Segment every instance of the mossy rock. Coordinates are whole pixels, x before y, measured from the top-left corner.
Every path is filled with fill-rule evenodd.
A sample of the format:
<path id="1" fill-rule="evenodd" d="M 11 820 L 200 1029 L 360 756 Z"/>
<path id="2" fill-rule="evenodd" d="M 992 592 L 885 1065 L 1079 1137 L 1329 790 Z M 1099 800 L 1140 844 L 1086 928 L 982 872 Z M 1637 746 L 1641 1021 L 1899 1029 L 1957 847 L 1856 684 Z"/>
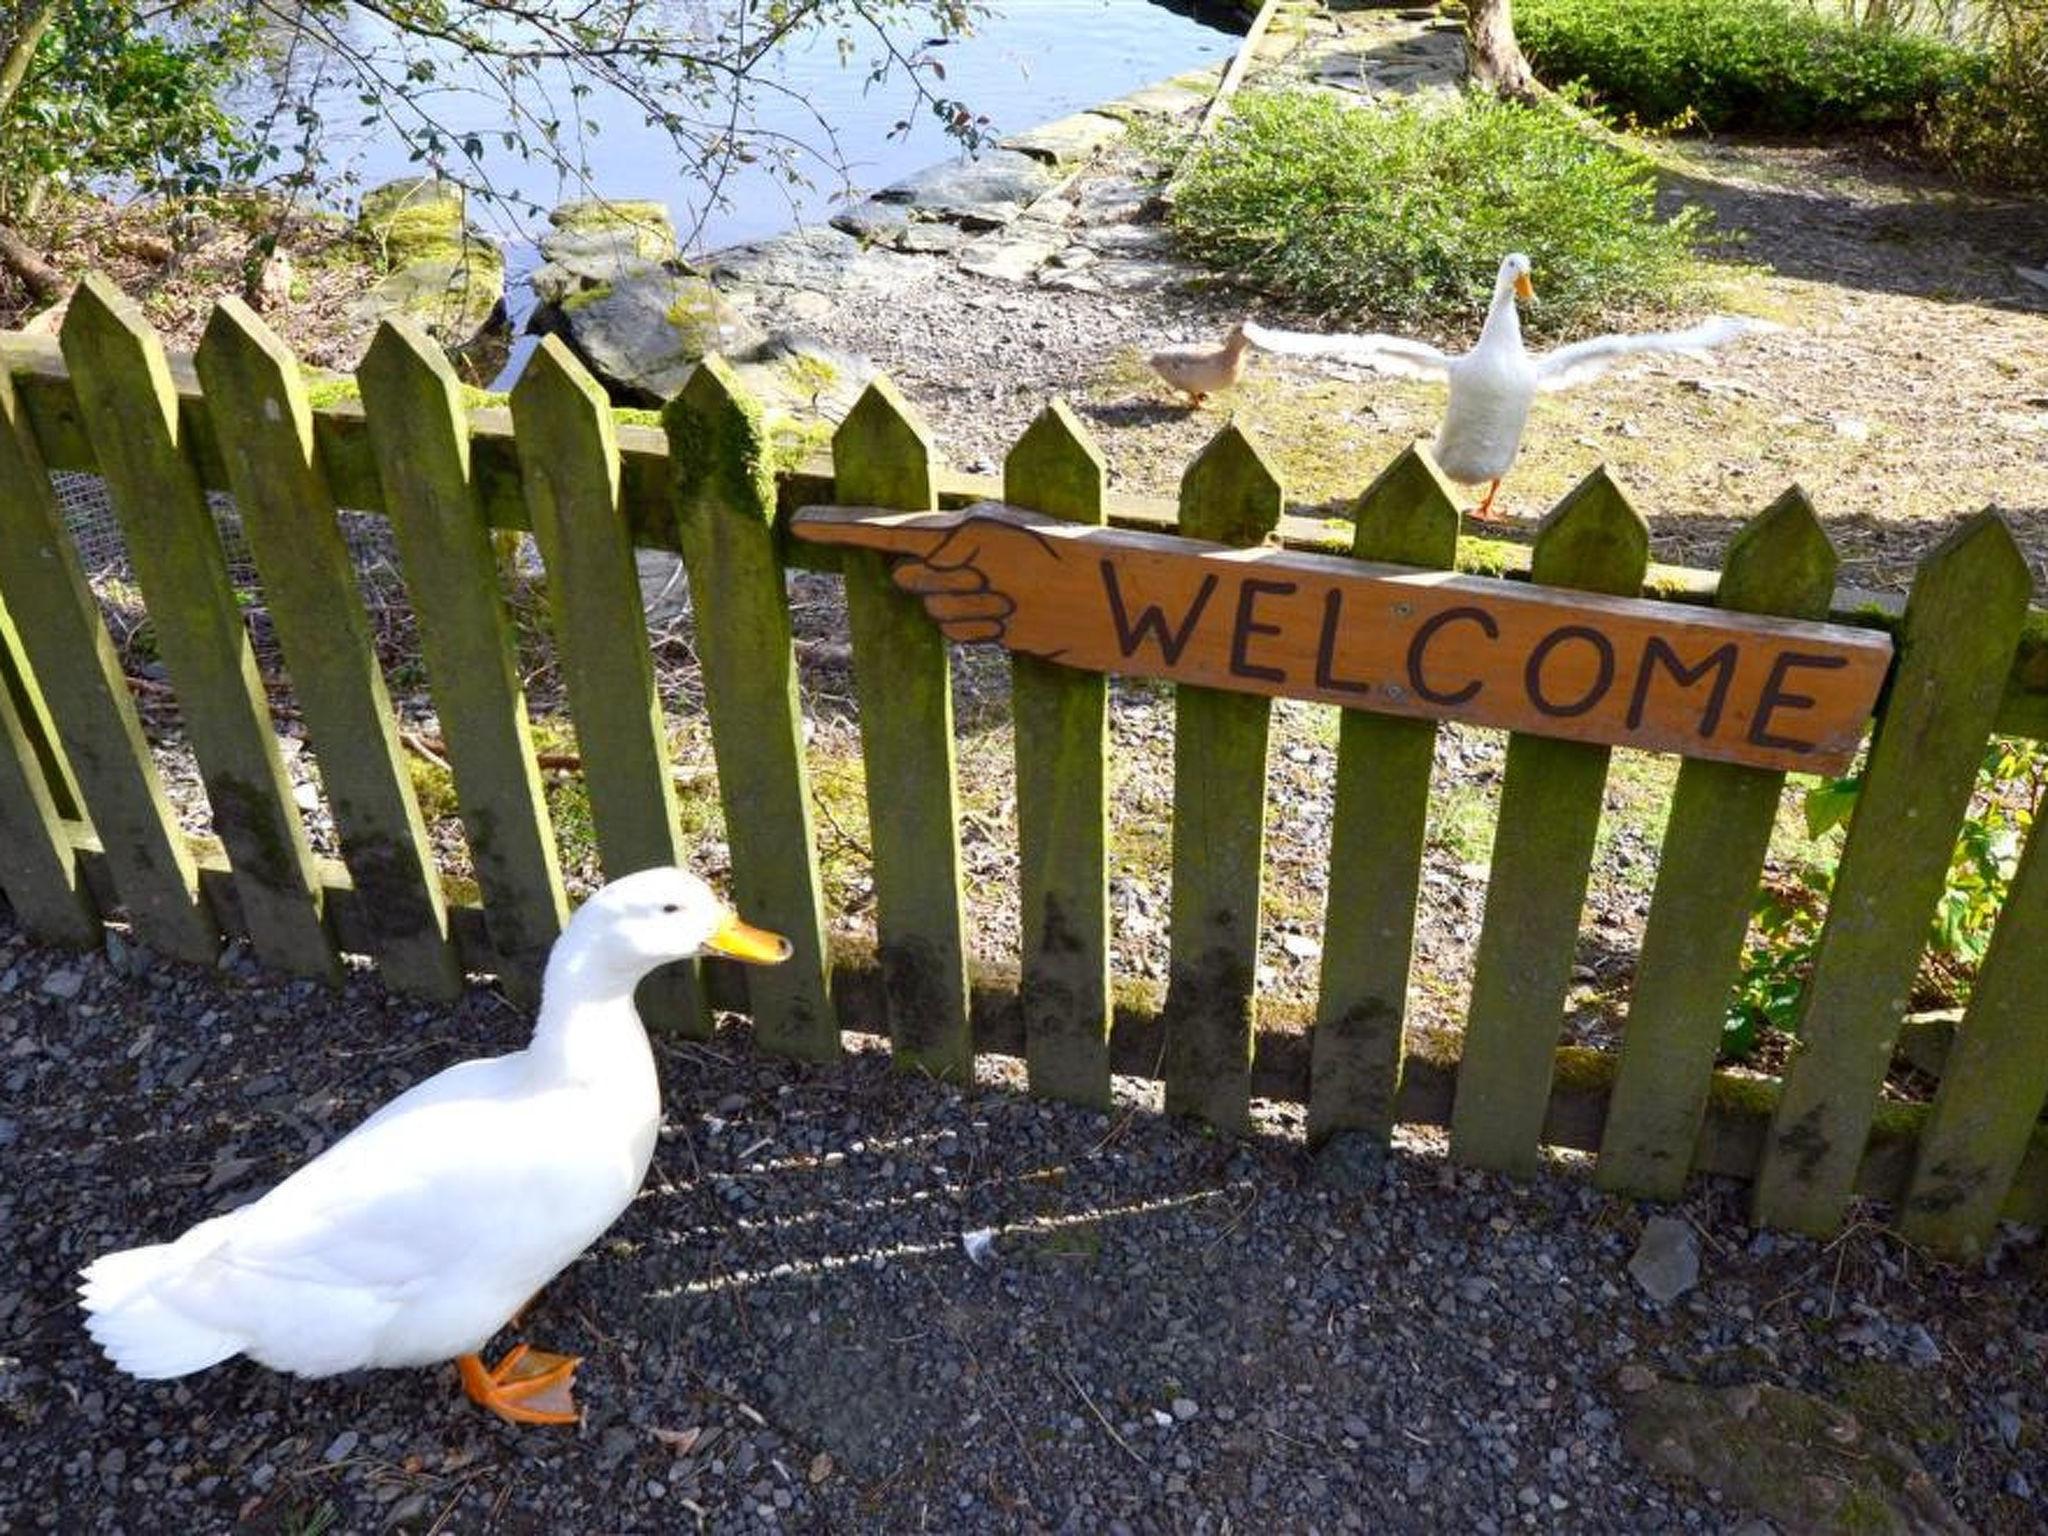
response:
<path id="1" fill-rule="evenodd" d="M 453 207 L 455 220 L 459 225 L 466 200 L 463 189 L 458 185 L 430 174 L 393 180 L 370 189 L 361 197 L 357 222 L 360 227 L 374 228 L 387 222 L 400 211 L 438 205 Z"/>
<path id="2" fill-rule="evenodd" d="M 505 261 L 500 248 L 467 227 L 465 196 L 460 186 L 430 177 L 415 177 L 384 184 L 364 194 L 357 227 L 378 243 L 389 272 L 356 306 L 356 320 L 367 327 L 398 316 L 417 322 L 446 345 L 459 346 L 473 339 L 501 314 L 505 290 Z"/>
<path id="3" fill-rule="evenodd" d="M 462 346 L 493 324 L 502 312 L 504 281 L 502 259 L 493 247 L 471 247 L 451 257 L 434 257 L 413 261 L 385 276 L 355 307 L 357 321 L 370 327 L 390 317 L 413 320 L 448 348 Z"/>
<path id="4" fill-rule="evenodd" d="M 1693 1481 L 1776 1521 L 1783 1529 L 1832 1536 L 1895 1533 L 1899 1536 L 1967 1531 L 1913 1453 L 1876 1432 L 1847 1409 L 1821 1398 L 1767 1383 L 1711 1388 L 1678 1381 L 1663 1381 L 1623 1399 L 1623 1437 L 1630 1453 L 1666 1475 Z"/>
<path id="5" fill-rule="evenodd" d="M 732 355 L 756 346 L 765 338 L 740 310 L 703 278 L 652 267 L 626 274 L 619 281 L 573 294 L 556 308 L 551 321 L 620 403 L 657 405 L 678 390 L 697 361 L 712 351 Z"/>
<path id="6" fill-rule="evenodd" d="M 580 294 L 609 287 L 626 278 L 651 269 L 676 269 L 678 253 L 676 234 L 665 206 L 657 202 L 588 200 L 561 205 L 548 216 L 555 227 L 538 241 L 544 261 L 530 280 L 539 303 L 553 307 L 574 301 Z"/>
<path id="7" fill-rule="evenodd" d="M 747 352 L 729 358 L 742 385 L 773 419 L 779 416 L 795 421 L 835 425 L 844 418 L 878 372 L 870 360 L 832 347 L 797 333 L 779 331 Z"/>
<path id="8" fill-rule="evenodd" d="M 664 249 L 671 252 L 676 245 L 675 234 L 667 206 L 655 200 L 614 200 L 597 198 L 573 201 L 556 207 L 549 215 L 550 222 L 559 231 L 569 233 L 603 229 L 629 228 L 663 236 Z"/>

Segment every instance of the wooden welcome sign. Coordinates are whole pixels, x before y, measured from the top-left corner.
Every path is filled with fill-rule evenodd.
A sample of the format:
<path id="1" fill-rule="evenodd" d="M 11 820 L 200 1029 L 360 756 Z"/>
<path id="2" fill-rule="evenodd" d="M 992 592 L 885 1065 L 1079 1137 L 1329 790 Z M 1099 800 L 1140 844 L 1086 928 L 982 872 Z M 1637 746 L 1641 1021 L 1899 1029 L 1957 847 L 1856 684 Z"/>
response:
<path id="1" fill-rule="evenodd" d="M 992 643 L 1073 667 L 1474 724 L 1787 770 L 1839 773 L 1855 754 L 1892 657 L 1889 637 L 1871 631 L 1399 567 L 1273 548 L 1237 549 L 1201 541 L 1073 524 L 993 501 L 947 513 L 902 513 L 841 506 L 803 509 L 792 523 L 798 538 L 901 556 L 893 575 L 953 640 Z"/>

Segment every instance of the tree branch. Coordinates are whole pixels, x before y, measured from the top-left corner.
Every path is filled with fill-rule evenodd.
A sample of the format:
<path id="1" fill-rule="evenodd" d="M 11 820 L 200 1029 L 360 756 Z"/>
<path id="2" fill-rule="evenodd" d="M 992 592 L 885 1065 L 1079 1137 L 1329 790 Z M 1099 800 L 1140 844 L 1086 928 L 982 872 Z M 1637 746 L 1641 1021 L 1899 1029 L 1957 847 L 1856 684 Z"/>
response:
<path id="1" fill-rule="evenodd" d="M 63 296 L 68 286 L 62 274 L 53 267 L 10 226 L 0 222 L 0 263 L 21 280 L 34 298 L 41 302 L 53 303 Z"/>

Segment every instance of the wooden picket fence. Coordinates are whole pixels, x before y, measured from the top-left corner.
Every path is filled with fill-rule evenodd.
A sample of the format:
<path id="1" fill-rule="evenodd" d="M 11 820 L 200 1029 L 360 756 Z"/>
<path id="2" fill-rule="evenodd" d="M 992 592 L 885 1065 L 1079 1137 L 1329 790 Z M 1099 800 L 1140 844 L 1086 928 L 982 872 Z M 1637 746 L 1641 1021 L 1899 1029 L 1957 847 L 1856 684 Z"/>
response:
<path id="1" fill-rule="evenodd" d="M 1024 952 L 1014 973 L 977 974 L 965 943 L 948 646 L 877 555 L 792 542 L 783 514 L 808 502 L 920 510 L 987 497 L 990 487 L 939 471 L 927 438 L 888 383 L 873 385 L 835 435 L 831 464 L 775 476 L 760 419 L 718 363 L 700 366 L 655 429 L 617 426 L 600 390 L 556 342 L 543 346 L 502 411 L 468 413 L 446 359 L 416 332 L 386 326 L 359 371 L 360 401 L 311 410 L 295 360 L 246 308 L 222 304 L 189 372 L 114 288 L 93 279 L 74 298 L 57 347 L 0 337 L 0 891 L 38 936 L 89 946 L 116 912 L 160 953 L 206 963 L 226 933 L 245 934 L 268 965 L 333 979 L 340 951 L 375 955 L 392 985 L 441 998 L 484 969 L 527 998 L 568 909 L 526 718 L 491 530 L 532 530 L 606 873 L 677 860 L 677 815 L 632 551 L 678 549 L 686 564 L 738 904 L 794 941 L 790 964 L 757 972 L 678 969 L 649 1007 L 671 1028 L 706 1029 L 710 1006 L 747 1009 L 766 1050 L 829 1060 L 845 1027 L 885 1028 L 905 1063 L 967 1081 L 978 1050 L 1024 1055 L 1034 1091 L 1101 1106 L 1115 1071 L 1163 1078 L 1168 1108 L 1239 1130 L 1254 1094 L 1306 1103 L 1312 1137 L 1386 1138 L 1396 1122 L 1448 1125 L 1457 1161 L 1528 1170 L 1545 1144 L 1596 1152 L 1603 1187 L 1670 1198 L 1692 1170 L 1753 1178 L 1758 1221 L 1825 1234 L 1858 1192 L 1894 1200 L 1905 1233 L 1947 1253 L 1977 1252 L 1999 1218 L 2048 1219 L 2048 858 L 2029 845 L 1931 1106 L 1885 1101 L 1880 1086 L 1988 734 L 2048 735 L 2048 618 L 2028 611 L 2028 568 L 1996 517 L 1971 520 L 1925 561 L 1904 610 L 1834 597 L 1835 556 L 1805 500 L 1792 491 L 1742 532 L 1721 575 L 1649 567 L 1643 522 L 1597 472 L 1544 523 L 1526 577 L 1553 586 L 1888 628 L 1897 652 L 1806 1002 L 1800 1048 L 1781 1082 L 1715 1072 L 1717 1045 L 1784 775 L 1701 759 L 1682 765 L 1620 1054 L 1558 1046 L 1610 749 L 1531 735 L 1511 736 L 1468 1022 L 1454 1052 L 1404 1027 L 1436 724 L 1350 709 L 1342 721 L 1319 1005 L 1308 1029 L 1261 1028 L 1256 980 L 1269 701 L 1186 686 L 1177 691 L 1170 981 L 1161 1008 L 1118 1002 L 1109 969 L 1105 679 L 1022 656 L 1013 662 Z M 871 814 L 877 952 L 831 953 L 815 843 L 784 573 L 792 564 L 841 573 L 847 594 Z M 54 469 L 104 476 L 207 789 L 223 856 L 190 843 L 169 811 L 127 685 L 50 488 Z M 450 902 L 427 843 L 335 508 L 383 512 L 394 530 L 473 859 L 480 906 Z M 310 852 L 205 494 L 233 493 L 337 826 L 344 864 Z M 1187 473 L 1179 530 L 1241 547 L 1270 538 L 1330 551 L 1333 525 L 1283 518 L 1281 486 L 1245 437 L 1227 426 Z M 1102 458 L 1058 405 L 1031 426 L 1005 463 L 1004 499 L 1070 520 L 1170 530 L 1172 511 L 1107 503 Z M 1431 466 L 1411 451 L 1362 496 L 1349 552 L 1373 560 L 1448 569 L 1458 557 L 1458 515 Z"/>

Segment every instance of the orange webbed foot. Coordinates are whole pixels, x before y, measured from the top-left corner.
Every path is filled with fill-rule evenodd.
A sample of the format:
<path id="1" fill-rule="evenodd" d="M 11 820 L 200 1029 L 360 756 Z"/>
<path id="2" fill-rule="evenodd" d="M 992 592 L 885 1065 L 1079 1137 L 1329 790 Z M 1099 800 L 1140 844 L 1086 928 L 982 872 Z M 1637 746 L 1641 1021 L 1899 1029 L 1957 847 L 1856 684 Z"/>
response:
<path id="1" fill-rule="evenodd" d="M 1468 516 L 1469 521 L 1488 523 L 1500 523 L 1507 520 L 1493 513 L 1493 507 L 1502 482 L 1496 478 L 1490 484 L 1483 500 Z"/>
<path id="2" fill-rule="evenodd" d="M 478 1354 L 463 1355 L 457 1362 L 463 1388 L 468 1397 L 510 1422 L 537 1424 L 575 1424 L 581 1418 L 572 1396 L 573 1377 L 581 1358 L 556 1354 L 518 1344 L 495 1367 L 486 1367 Z"/>

